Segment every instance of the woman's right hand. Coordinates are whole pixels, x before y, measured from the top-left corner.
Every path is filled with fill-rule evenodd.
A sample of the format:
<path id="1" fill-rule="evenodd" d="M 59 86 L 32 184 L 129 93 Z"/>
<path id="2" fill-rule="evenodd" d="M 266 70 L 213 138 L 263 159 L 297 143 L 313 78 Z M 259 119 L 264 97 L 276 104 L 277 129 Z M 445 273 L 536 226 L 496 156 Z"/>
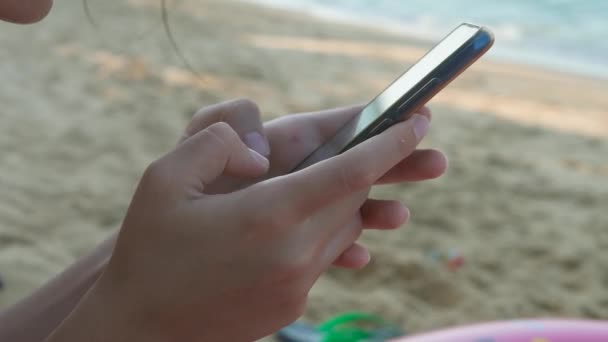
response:
<path id="1" fill-rule="evenodd" d="M 215 123 L 224 122 L 231 126 L 246 144 L 268 158 L 270 162 L 269 171 L 262 177 L 250 178 L 222 176 L 204 189 L 209 194 L 234 192 L 266 179 L 287 174 L 304 158 L 335 134 L 337 130 L 362 110 L 363 106 L 352 106 L 307 113 L 285 115 L 265 123 L 261 119 L 262 115 L 258 107 L 253 101 L 246 99 L 237 99 L 205 107 L 199 110 L 188 124 L 180 141 L 182 143 L 192 136 Z M 394 184 L 421 181 L 437 178 L 444 173 L 447 167 L 447 159 L 440 151 L 429 149 L 415 150 L 379 179 L 375 184 Z M 409 217 L 409 210 L 397 200 L 374 199 L 370 198 L 361 207 L 360 211 L 364 229 L 393 229 L 402 225 Z M 354 244 L 334 261 L 334 266 L 349 268 L 360 268 L 366 265 L 370 254 L 363 245 Z M 428 108 L 423 107 L 418 112 L 430 119 L 432 114 Z"/>
<path id="2" fill-rule="evenodd" d="M 235 192 L 223 194 L 207 194 L 205 188 L 221 176 L 244 177 L 262 177 L 268 170 L 268 160 L 247 147 L 233 129 L 225 123 L 216 123 L 189 137 L 173 151 L 151 165 L 143 176 L 124 221 L 112 258 L 104 273 L 79 305 L 53 335 L 49 341 L 134 341 L 248 341 L 267 335 L 301 316 L 310 289 L 319 276 L 358 239 L 362 226 L 360 208 L 367 198 L 370 187 L 384 175 L 413 152 L 427 129 L 428 119 L 415 114 L 410 120 L 399 124 L 344 153 L 294 173 L 267 179 Z"/>

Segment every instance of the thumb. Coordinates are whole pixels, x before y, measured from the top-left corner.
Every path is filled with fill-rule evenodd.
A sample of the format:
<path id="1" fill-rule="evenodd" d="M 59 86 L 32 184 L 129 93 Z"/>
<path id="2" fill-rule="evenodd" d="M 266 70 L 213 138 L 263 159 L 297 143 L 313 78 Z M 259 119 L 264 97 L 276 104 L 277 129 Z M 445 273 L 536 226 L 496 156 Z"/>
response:
<path id="1" fill-rule="evenodd" d="M 199 110 L 193 117 L 186 128 L 179 142 L 181 144 L 195 134 L 215 123 L 224 122 L 228 124 L 240 137 L 243 142 L 250 148 L 266 157 L 270 156 L 270 149 L 269 144 L 265 136 L 259 108 L 252 100 L 246 99 L 236 99 L 206 107 Z"/>
<path id="2" fill-rule="evenodd" d="M 211 183 L 221 175 L 226 175 L 240 177 L 257 177 L 266 173 L 269 166 L 268 159 L 246 146 L 242 141 L 239 136 L 227 123 L 219 122 L 212 125 L 188 138 L 172 152 L 170 158 L 175 168 L 178 177 L 192 181 L 202 191 L 205 186 Z"/>

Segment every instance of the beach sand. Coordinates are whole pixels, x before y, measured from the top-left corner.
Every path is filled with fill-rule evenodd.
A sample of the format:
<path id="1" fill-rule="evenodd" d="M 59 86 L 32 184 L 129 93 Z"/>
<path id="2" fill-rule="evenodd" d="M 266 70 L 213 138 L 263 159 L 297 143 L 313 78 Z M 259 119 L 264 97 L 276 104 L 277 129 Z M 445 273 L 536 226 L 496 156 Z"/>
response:
<path id="1" fill-rule="evenodd" d="M 267 120 L 288 113 L 310 111 L 368 101 L 426 51 L 427 43 L 365 27 L 327 22 L 303 15 L 227 1 L 211 0 L 182 0 L 170 16 L 177 43 L 198 74 L 193 74 L 175 54 L 163 31 L 156 1 L 90 2 L 95 21 L 88 22 L 78 1 L 57 1 L 55 11 L 43 24 L 28 27 L 0 24 L 0 73 L 3 83 L 0 93 L 0 274 L 6 286 L 0 293 L 0 307 L 6 307 L 30 292 L 119 227 L 137 181 L 147 164 L 172 148 L 192 113 L 199 107 L 236 97 L 248 97 L 258 102 Z M 414 333 L 459 324 L 489 320 L 542 316 L 608 318 L 608 212 L 608 82 L 483 59 L 429 103 L 435 114 L 431 131 L 423 145 L 444 150 L 450 159 L 450 170 L 439 181 L 375 188 L 374 197 L 401 199 L 410 207 L 413 216 L 407 228 L 391 232 L 366 232 L 361 239 L 374 256 L 370 265 L 361 271 L 330 270 L 314 287 L 304 320 L 318 322 L 345 311 L 356 310 L 378 314 Z M 438 255 L 456 251 L 465 259 L 462 267 L 452 271 Z"/>

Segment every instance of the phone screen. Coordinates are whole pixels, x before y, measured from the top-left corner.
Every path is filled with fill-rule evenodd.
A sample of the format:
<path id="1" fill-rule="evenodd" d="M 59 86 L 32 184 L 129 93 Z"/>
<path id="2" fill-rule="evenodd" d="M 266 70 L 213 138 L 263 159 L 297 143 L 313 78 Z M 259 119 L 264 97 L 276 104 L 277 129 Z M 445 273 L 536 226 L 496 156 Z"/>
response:
<path id="1" fill-rule="evenodd" d="M 355 138 L 381 117 L 401 99 L 406 97 L 419 87 L 421 82 L 455 52 L 470 40 L 481 28 L 477 26 L 468 24 L 462 24 L 453 31 L 434 47 L 368 104 L 365 108 L 344 126 L 328 141 L 316 150 L 297 166 L 294 170 L 298 170 L 341 153 Z M 407 119 L 405 115 L 401 120 Z M 412 113 L 400 113 L 408 115 Z"/>

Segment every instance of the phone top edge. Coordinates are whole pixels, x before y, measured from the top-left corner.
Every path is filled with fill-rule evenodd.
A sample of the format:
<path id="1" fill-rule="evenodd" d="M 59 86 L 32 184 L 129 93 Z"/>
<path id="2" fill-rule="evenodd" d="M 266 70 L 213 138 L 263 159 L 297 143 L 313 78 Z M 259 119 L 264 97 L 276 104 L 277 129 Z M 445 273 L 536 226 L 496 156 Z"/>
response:
<path id="1" fill-rule="evenodd" d="M 381 94 L 398 83 L 419 64 L 431 56 L 432 52 L 439 46 L 464 28 L 469 28 L 474 30 L 469 33 L 470 35 L 467 39 L 463 41 L 457 46 L 452 46 L 452 50 L 447 55 L 443 56 L 443 59 L 432 68 L 426 72 L 425 76 L 419 77 L 416 83 L 410 85 L 405 92 L 402 93 L 402 97 L 395 100 L 393 104 L 386 109 L 387 110 L 394 106 L 400 105 L 403 99 L 415 94 L 431 80 L 438 77 L 442 81 L 446 81 L 439 75 L 454 56 L 462 55 L 465 50 L 470 50 L 473 46 L 472 53 L 464 57 L 472 63 L 478 59 L 481 55 L 485 54 L 493 44 L 494 37 L 491 31 L 484 27 L 469 23 L 462 23 L 455 28 L 430 50 L 426 53 L 404 72 L 386 89 Z M 467 64 L 463 69 L 469 68 Z M 376 98 L 370 102 L 374 102 Z"/>
<path id="2" fill-rule="evenodd" d="M 390 126 L 387 121 L 394 123 L 408 119 L 411 114 L 421 107 L 484 54 L 489 50 L 493 42 L 493 36 L 490 31 L 474 25 L 464 24 L 459 26 L 467 26 L 475 29 L 475 33 L 447 56 L 431 70 L 422 77 L 398 99 L 375 117 L 366 129 L 360 132 L 360 139 L 354 139 L 339 152 L 341 153 L 361 142 L 365 136 L 379 133 Z M 402 77 L 412 69 L 410 68 L 399 77 L 389 88 L 394 86 Z M 419 63 L 430 53 L 428 53 L 415 63 Z M 362 112 L 376 100 L 374 99 L 364 108 Z"/>
<path id="3" fill-rule="evenodd" d="M 493 46 L 495 40 L 495 36 L 493 32 L 489 29 L 487 27 L 483 27 L 483 25 L 480 29 L 480 33 L 486 34 L 489 38 L 489 46 L 488 48 Z"/>
<path id="4" fill-rule="evenodd" d="M 413 113 L 425 104 L 456 78 L 465 71 L 488 51 L 494 43 L 494 37 L 490 31 L 482 29 L 473 36 L 462 48 L 455 52 L 433 71 L 429 73 L 422 84 L 412 96 L 406 96 L 396 103 L 397 110 L 393 110 L 393 115 L 400 116 L 402 120 L 406 120 Z"/>
<path id="5" fill-rule="evenodd" d="M 483 26 L 467 22 L 464 22 L 459 25 L 460 26 L 467 26 L 472 27 L 478 29 L 484 28 L 483 27 Z"/>
<path id="6" fill-rule="evenodd" d="M 293 172 L 345 151 L 374 135 L 378 134 L 398 121 L 405 120 L 478 59 L 493 45 L 494 36 L 490 30 L 482 26 L 468 23 L 462 23 L 455 28 L 416 61 L 367 104 L 359 113 L 342 127 L 338 131 L 334 136 L 320 146 L 291 170 Z M 345 140 L 351 135 L 350 141 Z"/>
<path id="7" fill-rule="evenodd" d="M 383 95 L 394 86 L 399 86 L 400 90 L 406 89 L 413 91 L 419 83 L 423 81 L 425 74 L 430 74 L 444 63 L 447 58 L 456 53 L 470 42 L 480 31 L 481 27 L 472 24 L 464 23 L 459 25 L 455 28 L 417 60 L 408 68 L 374 99 L 370 103 L 374 102 L 375 99 Z M 394 97 L 393 102 L 399 101 L 399 97 Z M 400 94 L 404 95 L 408 92 Z"/>

